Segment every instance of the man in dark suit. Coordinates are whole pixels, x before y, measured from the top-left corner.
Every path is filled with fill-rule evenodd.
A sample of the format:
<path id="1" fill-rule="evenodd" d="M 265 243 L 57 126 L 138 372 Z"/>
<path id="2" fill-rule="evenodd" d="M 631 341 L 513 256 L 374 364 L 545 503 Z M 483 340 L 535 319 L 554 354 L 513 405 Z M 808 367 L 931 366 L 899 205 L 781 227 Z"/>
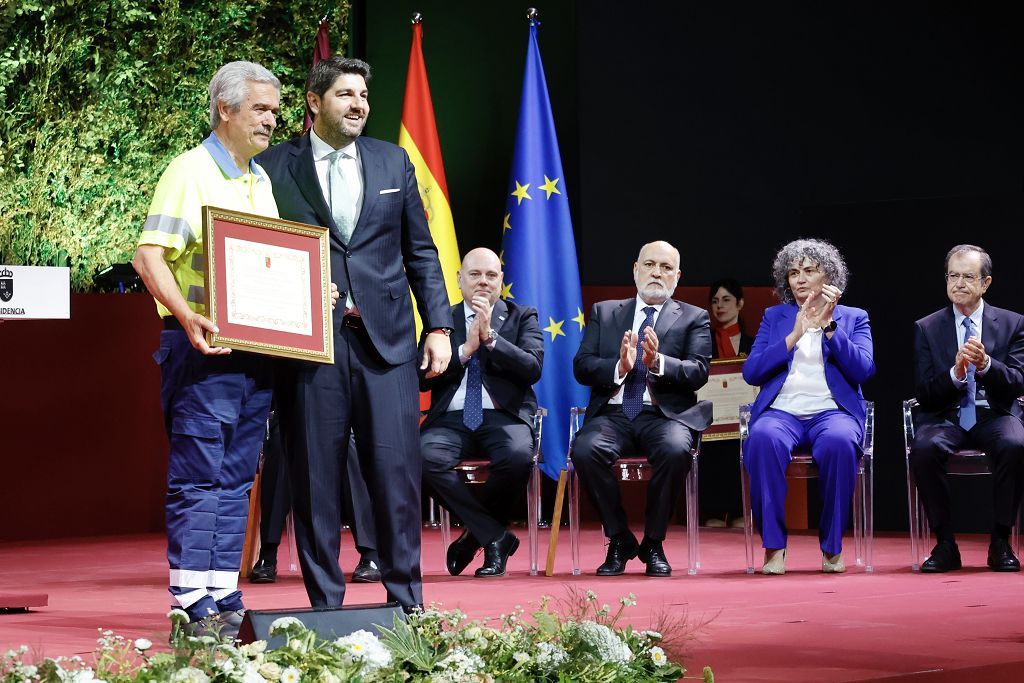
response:
<path id="1" fill-rule="evenodd" d="M 574 360 L 574 375 L 579 382 L 592 388 L 585 421 L 576 437 L 571 458 L 582 483 L 599 514 L 609 543 L 606 560 L 596 572 L 602 576 L 623 574 L 627 561 L 639 555 L 649 576 L 668 577 L 672 572 L 662 546 L 670 517 L 690 466 L 692 441 L 712 422 L 712 404 L 697 400 L 696 391 L 708 381 L 711 342 L 708 311 L 671 299 L 679 278 L 679 251 L 662 241 L 645 244 L 632 268 L 638 296 L 627 300 L 599 302 L 594 306 L 579 350 Z M 646 455 L 654 471 L 648 488 L 644 540 L 639 544 L 630 530 L 621 503 L 618 482 L 610 466 L 619 457 L 638 452 Z"/>
<path id="2" fill-rule="evenodd" d="M 946 255 L 945 272 L 947 295 L 953 304 L 915 322 L 915 373 L 916 395 L 920 407 L 909 458 L 937 544 L 921 567 L 922 572 L 939 573 L 961 568 L 962 562 L 953 534 L 946 466 L 949 455 L 961 448 L 979 448 L 991 459 L 994 482 L 994 522 L 987 562 L 992 571 L 1019 572 L 1021 567 L 1009 544 L 1010 532 L 1017 517 L 1024 481 L 1024 425 L 1018 397 L 1024 394 L 1024 315 L 987 304 L 982 298 L 992 281 L 992 259 L 981 247 L 959 244 Z"/>
<path id="3" fill-rule="evenodd" d="M 447 550 L 447 568 L 452 575 L 459 575 L 483 546 L 485 563 L 474 574 L 479 577 L 503 577 L 508 557 L 518 549 L 519 539 L 507 528 L 511 506 L 525 489 L 531 471 L 533 447 L 533 416 L 538 408 L 532 385 L 541 378 L 544 345 L 536 309 L 499 299 L 503 276 L 499 257 L 490 249 L 478 248 L 466 254 L 457 277 L 463 300 L 451 308 L 455 325 L 451 340 L 453 360 L 445 373 L 433 378 L 421 378 L 420 389 L 431 392 L 431 407 L 421 426 L 421 448 L 424 460 L 424 475 L 444 505 L 462 519 L 467 529 Z M 454 469 L 466 454 L 478 454 L 490 459 L 488 476 L 479 501 Z"/>
<path id="4" fill-rule="evenodd" d="M 305 362 L 286 364 L 277 390 L 282 428 L 291 465 L 297 542 L 303 576 L 312 607 L 337 607 L 343 602 L 345 586 L 339 563 L 341 490 L 350 430 L 354 431 L 360 464 L 372 502 L 382 577 L 389 598 L 408 610 L 422 603 L 420 559 L 420 501 L 421 467 L 418 430 L 417 354 L 410 288 L 415 296 L 426 333 L 420 367 L 431 376 L 444 372 L 450 358 L 451 317 L 437 252 L 429 232 L 413 166 L 402 148 L 361 136 L 369 110 L 366 83 L 370 76 L 370 66 L 357 59 L 330 58 L 313 66 L 306 84 L 306 100 L 315 120 L 310 133 L 268 149 L 260 159 L 271 178 L 281 217 L 330 227 L 331 275 L 345 301 L 345 315 L 334 317 L 334 365 Z"/>

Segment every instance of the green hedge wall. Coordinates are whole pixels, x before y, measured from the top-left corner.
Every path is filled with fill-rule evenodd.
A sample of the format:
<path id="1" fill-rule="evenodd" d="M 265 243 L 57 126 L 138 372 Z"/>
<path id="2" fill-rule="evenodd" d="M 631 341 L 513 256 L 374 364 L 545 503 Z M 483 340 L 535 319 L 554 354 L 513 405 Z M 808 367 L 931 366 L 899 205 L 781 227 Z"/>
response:
<path id="1" fill-rule="evenodd" d="M 14 0 L 6 4 L 0 0 L 0 231 L 0 263 L 27 265 L 71 265 L 73 290 L 89 291 L 94 274 L 105 266 L 130 259 L 158 177 L 173 156 L 199 143 L 208 133 L 208 82 L 218 67 L 229 61 L 245 58 L 265 65 L 282 81 L 282 113 L 275 139 L 281 141 L 301 132 L 304 113 L 302 87 L 309 67 L 320 16 L 330 13 L 332 52 L 345 53 L 348 0 L 220 0 L 213 2 L 178 0 Z"/>

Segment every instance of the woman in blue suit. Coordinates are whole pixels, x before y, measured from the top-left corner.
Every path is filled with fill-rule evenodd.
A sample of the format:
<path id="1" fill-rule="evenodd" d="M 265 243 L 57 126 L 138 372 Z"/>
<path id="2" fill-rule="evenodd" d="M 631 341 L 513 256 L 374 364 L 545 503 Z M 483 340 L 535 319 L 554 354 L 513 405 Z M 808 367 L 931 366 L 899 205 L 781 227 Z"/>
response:
<path id="1" fill-rule="evenodd" d="M 763 574 L 784 574 L 787 539 L 784 508 L 787 487 L 785 473 L 794 447 L 809 446 L 818 469 L 823 506 L 819 532 L 823 572 L 834 573 L 846 571 L 841 552 L 842 534 L 848 521 L 864 427 L 865 408 L 860 386 L 875 373 L 868 315 L 864 310 L 837 304 L 848 281 L 848 271 L 840 252 L 824 240 L 802 239 L 787 244 L 776 255 L 773 266 L 776 291 L 782 303 L 767 309 L 743 370 L 744 380 L 762 388 L 752 408 L 749 436 L 744 447 L 744 463 L 750 477 L 753 514 L 760 527 L 765 553 Z"/>

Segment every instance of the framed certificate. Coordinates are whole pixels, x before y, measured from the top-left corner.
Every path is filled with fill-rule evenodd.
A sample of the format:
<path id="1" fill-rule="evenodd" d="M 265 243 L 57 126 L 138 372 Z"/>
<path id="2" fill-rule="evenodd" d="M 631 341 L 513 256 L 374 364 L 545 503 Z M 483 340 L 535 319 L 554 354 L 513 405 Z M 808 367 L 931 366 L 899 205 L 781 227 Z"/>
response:
<path id="1" fill-rule="evenodd" d="M 712 423 L 703 433 L 702 440 L 711 441 L 739 439 L 739 407 L 744 404 L 753 403 L 760 388 L 748 385 L 744 380 L 741 373 L 745 357 L 726 359 L 716 359 L 711 361 L 709 379 L 706 385 L 697 391 L 698 399 L 713 402 L 714 419 Z"/>
<path id="2" fill-rule="evenodd" d="M 209 345 L 279 356 L 333 364 L 333 347 L 328 230 L 322 227 L 206 206 L 203 210 L 204 249 L 206 257 L 205 277 L 207 316 L 219 329 L 218 334 L 206 333 Z"/>

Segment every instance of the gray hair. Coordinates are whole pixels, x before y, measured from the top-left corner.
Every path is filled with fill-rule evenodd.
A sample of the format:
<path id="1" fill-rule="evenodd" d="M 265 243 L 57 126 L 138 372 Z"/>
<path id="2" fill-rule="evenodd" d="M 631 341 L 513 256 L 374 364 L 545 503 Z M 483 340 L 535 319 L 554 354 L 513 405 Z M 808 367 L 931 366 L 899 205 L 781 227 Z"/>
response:
<path id="1" fill-rule="evenodd" d="M 952 257 L 964 253 L 977 252 L 981 260 L 981 270 L 980 274 L 982 278 L 989 277 L 992 273 L 992 261 L 990 255 L 981 247 L 969 244 L 961 244 L 954 247 L 947 253 L 944 264 L 944 269 L 948 274 L 949 268 L 949 263 Z"/>
<path id="2" fill-rule="evenodd" d="M 788 280 L 789 271 L 794 265 L 802 263 L 806 259 L 817 265 L 825 273 L 826 282 L 842 290 L 846 290 L 849 274 L 844 259 L 836 247 L 824 240 L 816 239 L 797 239 L 783 246 L 776 255 L 773 263 L 772 270 L 776 294 L 783 303 L 795 302 Z"/>
<path id="3" fill-rule="evenodd" d="M 210 97 L 210 130 L 216 130 L 221 122 L 218 110 L 218 103 L 223 102 L 233 111 L 238 111 L 248 95 L 248 86 L 250 82 L 270 84 L 280 92 L 281 83 L 269 70 L 257 63 L 245 61 L 235 61 L 224 65 L 219 69 L 211 80 L 208 89 Z"/>

